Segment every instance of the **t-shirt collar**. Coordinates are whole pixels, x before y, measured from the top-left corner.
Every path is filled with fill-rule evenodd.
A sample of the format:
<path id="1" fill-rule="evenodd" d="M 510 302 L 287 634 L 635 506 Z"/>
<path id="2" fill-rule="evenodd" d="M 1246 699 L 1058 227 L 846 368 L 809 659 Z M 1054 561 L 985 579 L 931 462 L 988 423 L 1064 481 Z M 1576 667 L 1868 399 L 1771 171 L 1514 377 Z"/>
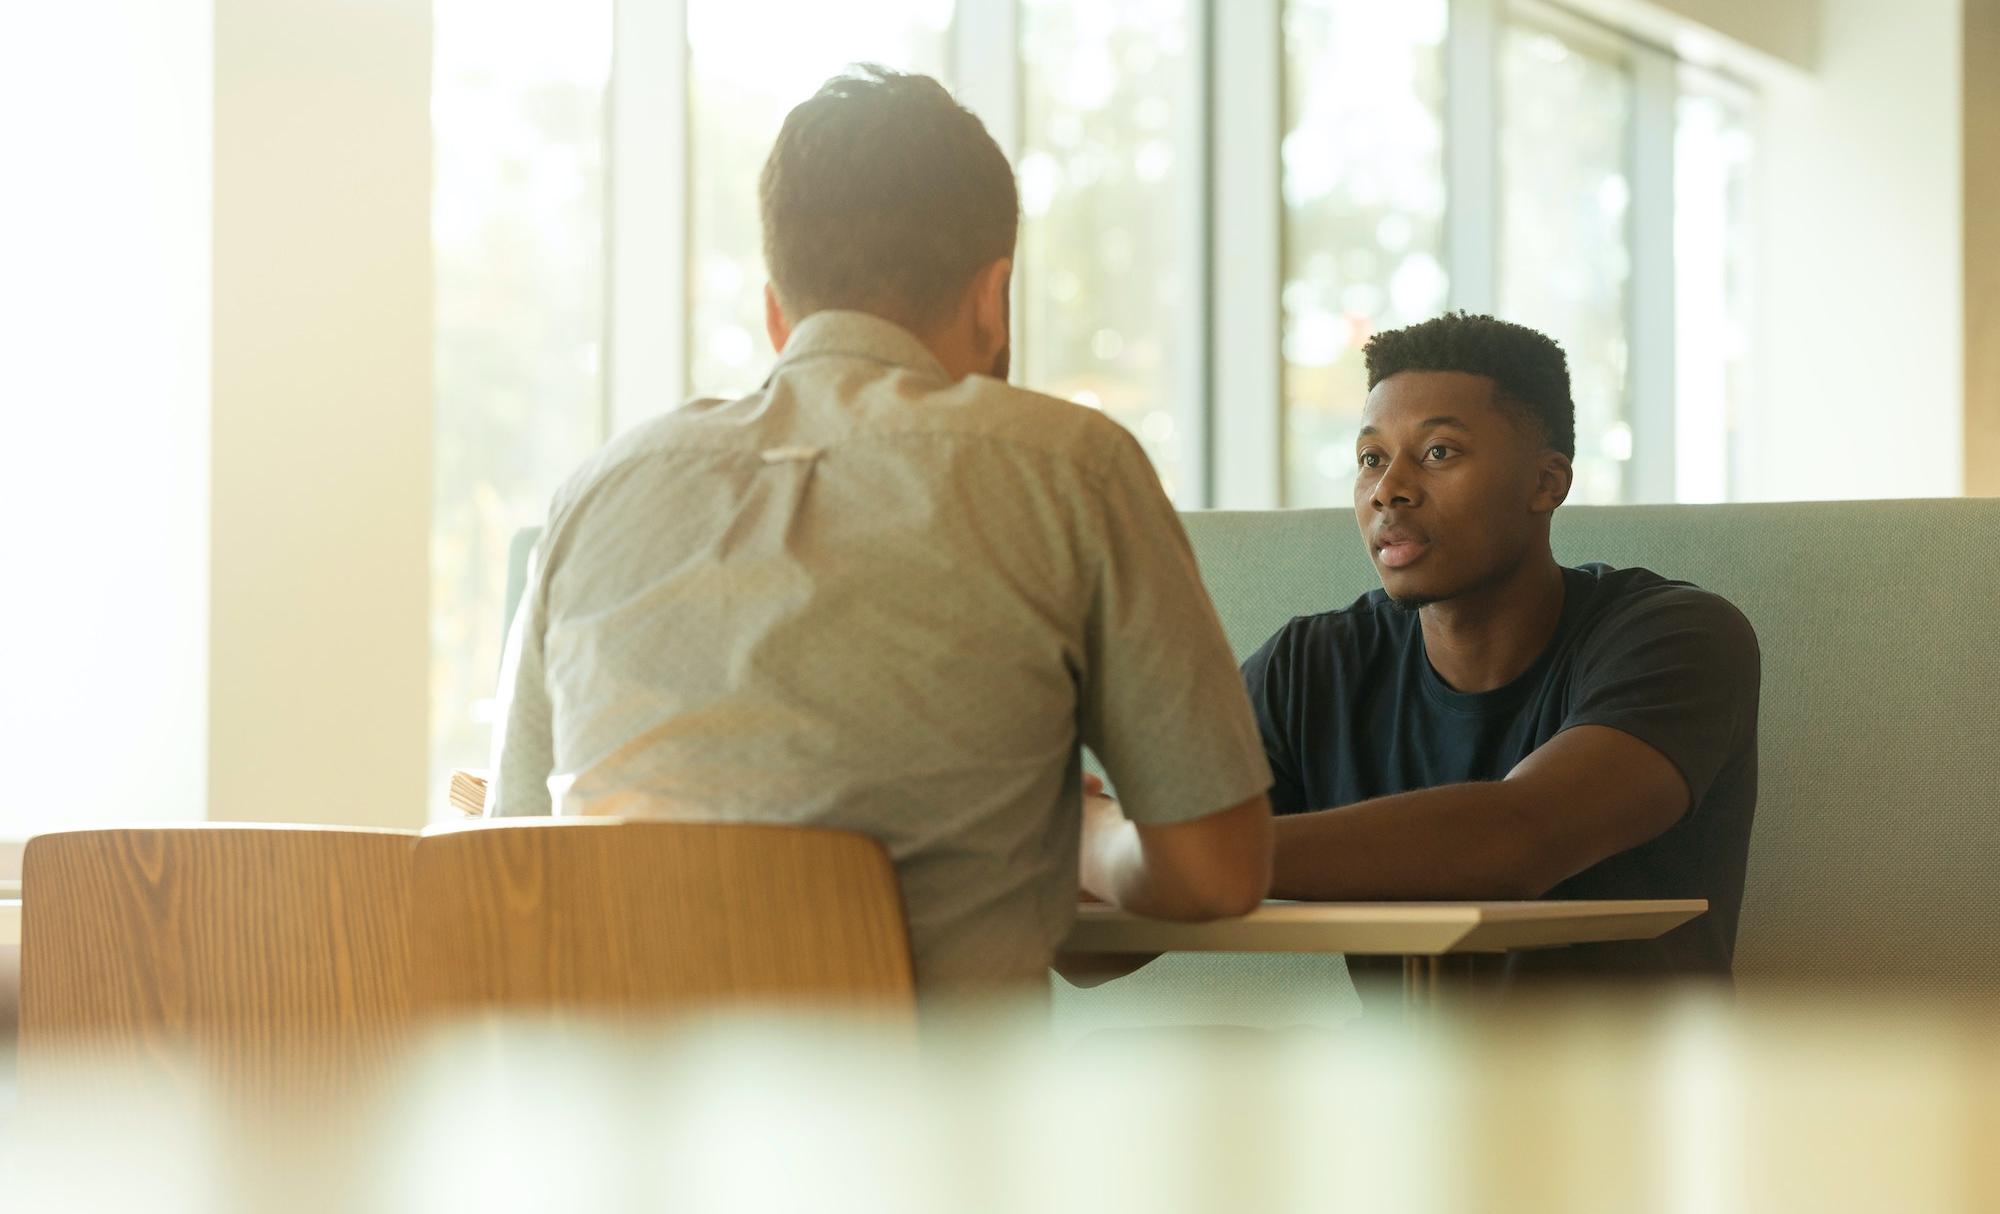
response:
<path id="1" fill-rule="evenodd" d="M 1590 575 L 1583 571 L 1563 566 L 1564 599 L 1556 629 L 1542 651 L 1526 669 L 1507 684 L 1486 691 L 1464 692 L 1451 688 L 1431 665 L 1423 642 L 1421 625 L 1412 614 L 1413 646 L 1419 681 L 1426 696 L 1436 705 L 1458 713 L 1478 714 L 1511 707 L 1541 682 L 1549 666 L 1564 645 L 1588 596 Z"/>

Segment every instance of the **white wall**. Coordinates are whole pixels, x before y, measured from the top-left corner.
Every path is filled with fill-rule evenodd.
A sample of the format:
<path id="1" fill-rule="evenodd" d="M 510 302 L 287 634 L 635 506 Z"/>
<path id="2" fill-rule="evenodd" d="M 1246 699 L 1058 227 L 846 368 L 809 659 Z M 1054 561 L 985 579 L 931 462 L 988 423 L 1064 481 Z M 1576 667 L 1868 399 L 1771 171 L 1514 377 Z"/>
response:
<path id="1" fill-rule="evenodd" d="M 1964 196 L 1966 377 L 1965 470 L 1967 493 L 2000 497 L 2000 0 L 1964 0 L 1964 52 L 1961 63 L 1966 85 L 1962 135 L 1966 159 Z"/>
<path id="2" fill-rule="evenodd" d="M 1959 0 L 1822 0 L 1815 70 L 1803 79 L 1781 77 L 1767 84 L 1767 123 L 1759 148 L 1763 167 L 1759 386 L 1752 400 L 1738 473 L 1743 498 L 1766 500 L 1955 495 L 1963 486 L 1963 310 L 1961 14 Z"/>
<path id="3" fill-rule="evenodd" d="M 0 772 L 0 837 L 109 820 L 200 818 L 206 802 L 207 685 L 211 7 L 208 0 L 66 0 L 0 5 L 0 402 L 0 639 Z"/>
<path id="4" fill-rule="evenodd" d="M 431 497 L 430 10 L 428 0 L 215 0 L 215 190 L 210 799 L 212 817 L 413 826 L 424 821 L 428 734 L 428 523 Z"/>
<path id="5" fill-rule="evenodd" d="M 1565 5 L 1676 50 L 1681 56 L 1698 60 L 1746 61 L 1767 69 L 1779 65 L 1810 70 L 1816 61 L 1822 0 L 1556 0 Z M 1877 7 L 1890 8 L 1886 0 L 1881 0 Z"/>

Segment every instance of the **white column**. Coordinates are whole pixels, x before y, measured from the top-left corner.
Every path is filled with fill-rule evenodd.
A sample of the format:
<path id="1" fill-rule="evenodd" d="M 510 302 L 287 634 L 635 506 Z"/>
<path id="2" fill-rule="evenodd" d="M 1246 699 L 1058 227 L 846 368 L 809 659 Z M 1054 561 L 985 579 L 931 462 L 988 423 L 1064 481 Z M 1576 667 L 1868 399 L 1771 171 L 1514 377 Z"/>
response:
<path id="1" fill-rule="evenodd" d="M 1213 133 L 1211 279 L 1214 316 L 1210 387 L 1213 506 L 1234 509 L 1274 508 L 1281 503 L 1283 398 L 1281 355 L 1282 226 L 1279 147 L 1283 132 L 1283 43 L 1279 0 L 1229 0 L 1212 5 L 1213 69 L 1211 128 Z"/>
<path id="2" fill-rule="evenodd" d="M 1667 53 L 1643 44 L 1632 51 L 1633 90 L 1628 241 L 1632 259 L 1630 268 L 1628 398 L 1633 455 L 1626 483 L 1629 502 L 1670 502 L 1676 500 L 1676 379 L 1675 138 L 1678 83 L 1676 62 Z"/>
<path id="3" fill-rule="evenodd" d="M 952 90 L 960 102 L 976 114 L 1011 162 L 1022 152 L 1021 78 L 1017 0 L 960 0 L 955 9 L 952 30 Z"/>
<path id="4" fill-rule="evenodd" d="M 207 801 L 208 661 L 209 210 L 211 157 L 212 15 L 208 0 L 78 0 L 0 5 L 0 162 L 8 166 L 0 193 L 0 510 L 8 535 L 0 584 L 0 633 L 7 647 L 0 683 L 0 879 L 13 877 L 19 852 L 4 841 L 44 831 L 143 819 L 199 819 Z"/>
<path id="5" fill-rule="evenodd" d="M 1480 314 L 1494 314 L 1498 305 L 1500 219 L 1498 50 L 1500 21 L 1497 0 L 1451 0 L 1446 44 L 1445 165 L 1448 199 L 1445 236 L 1450 308 Z"/>
<path id="6" fill-rule="evenodd" d="M 215 0 L 213 351 L 209 793 L 212 817 L 416 826 L 425 819 L 428 657 L 428 524 L 432 466 L 429 76 L 432 14 L 427 0 Z"/>
<path id="7" fill-rule="evenodd" d="M 616 432 L 679 405 L 687 395 L 688 291 L 688 232 L 687 191 L 689 110 L 685 0 L 616 0 L 610 109 L 606 277 L 608 285 L 607 431 Z"/>

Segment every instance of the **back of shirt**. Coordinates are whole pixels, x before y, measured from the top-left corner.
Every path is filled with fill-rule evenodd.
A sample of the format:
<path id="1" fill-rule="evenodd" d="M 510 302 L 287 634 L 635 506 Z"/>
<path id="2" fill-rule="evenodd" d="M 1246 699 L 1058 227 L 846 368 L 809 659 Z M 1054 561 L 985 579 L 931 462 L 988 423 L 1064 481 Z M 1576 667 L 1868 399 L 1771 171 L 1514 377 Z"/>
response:
<path id="1" fill-rule="evenodd" d="M 1138 444 L 1101 414 L 978 376 L 952 383 L 911 335 L 874 317 L 832 311 L 802 322 L 766 388 L 743 400 L 698 402 L 618 439 L 558 493 L 532 570 L 502 683 L 506 703 L 489 812 L 621 814 L 844 827 L 880 838 L 898 863 L 921 986 L 930 991 L 1037 982 L 1075 911 L 1081 741 L 1090 745 L 1118 782 L 1129 817 L 1156 824 L 1211 814 L 1263 791 L 1269 775 L 1236 671 L 1177 520 Z"/>
<path id="2" fill-rule="evenodd" d="M 1437 675 L 1426 655 L 1418 615 L 1395 608 L 1379 590 L 1338 611 L 1295 619 L 1245 662 L 1243 670 L 1274 772 L 1273 810 L 1283 814 L 1335 808 L 1383 796 L 1455 783 L 1497 780 L 1559 732 L 1581 725 L 1607 725 L 1645 741 L 1673 762 L 1691 790 L 1690 810 L 1663 834 L 1571 877 L 1547 892 L 1548 899 L 1708 899 L 1711 911 L 1656 940 L 1583 945 L 1478 959 L 1499 978 L 1595 974 L 1726 977 L 1730 972 L 1755 800 L 1759 657 L 1755 635 L 1742 614 L 1720 596 L 1641 570 L 1592 565 L 1564 571 L 1565 603 L 1555 636 L 1530 668 L 1504 687 L 1477 693 L 1456 692 Z"/>

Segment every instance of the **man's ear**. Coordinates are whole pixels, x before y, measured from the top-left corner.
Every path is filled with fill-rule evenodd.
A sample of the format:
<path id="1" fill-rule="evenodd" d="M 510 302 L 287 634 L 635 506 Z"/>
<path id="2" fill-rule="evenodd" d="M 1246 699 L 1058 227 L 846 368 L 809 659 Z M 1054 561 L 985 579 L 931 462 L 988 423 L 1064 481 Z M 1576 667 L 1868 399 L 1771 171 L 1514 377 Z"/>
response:
<path id="1" fill-rule="evenodd" d="M 996 353 L 1009 347 L 1011 320 L 1010 312 L 1011 258 L 1002 258 L 990 263 L 977 272 L 974 278 L 971 302 L 973 307 L 974 335 L 982 351 Z"/>
<path id="2" fill-rule="evenodd" d="M 789 339 L 791 328 L 784 315 L 773 285 L 767 282 L 764 291 L 766 331 L 775 353 L 781 354 Z"/>
<path id="3" fill-rule="evenodd" d="M 1556 451 L 1544 450 L 1538 458 L 1535 491 L 1530 506 L 1532 513 L 1550 513 L 1564 503 L 1573 485 L 1574 469 L 1569 458 Z"/>

